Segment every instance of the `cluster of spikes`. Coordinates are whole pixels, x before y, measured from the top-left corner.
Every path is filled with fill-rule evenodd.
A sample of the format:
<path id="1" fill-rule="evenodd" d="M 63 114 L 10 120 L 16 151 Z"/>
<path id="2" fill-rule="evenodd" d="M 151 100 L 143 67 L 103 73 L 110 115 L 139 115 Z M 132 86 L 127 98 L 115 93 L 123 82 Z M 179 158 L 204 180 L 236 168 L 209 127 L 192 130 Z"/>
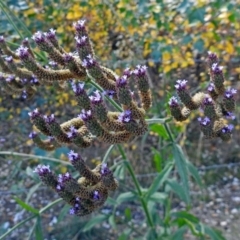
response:
<path id="1" fill-rule="evenodd" d="M 193 110 L 200 109 L 203 113 L 204 116 L 198 118 L 201 128 L 201 130 L 206 138 L 213 138 L 220 137 L 224 141 L 228 141 L 231 137 L 233 125 L 227 123 L 227 119 L 234 119 L 235 117 L 232 112 L 234 111 L 235 107 L 235 101 L 234 96 L 238 91 L 230 87 L 226 89 L 224 85 L 224 81 L 225 81 L 222 70 L 223 66 L 219 66 L 219 60 L 216 54 L 208 51 L 208 57 L 207 62 L 209 70 L 210 78 L 210 83 L 207 89 L 207 93 L 199 92 L 192 96 L 189 93 L 187 87 L 187 80 L 177 80 L 175 87 L 178 97 L 174 97 L 170 98 L 169 103 L 170 108 L 172 116 L 174 117 L 176 121 L 185 121 Z M 183 106 L 180 105 L 178 98 L 181 100 Z"/>
<path id="2" fill-rule="evenodd" d="M 12 94 L 20 94 L 24 99 L 33 96 L 39 85 L 46 85 L 51 84 L 60 88 L 67 82 L 71 83 L 72 89 L 79 106 L 79 115 L 72 119 L 61 124 L 55 119 L 54 114 L 44 115 L 37 108 L 28 114 L 34 126 L 35 131 L 29 135 L 38 146 L 46 150 L 53 150 L 62 145 L 74 144 L 78 147 L 85 148 L 90 146 L 94 138 L 107 143 L 112 144 L 127 142 L 134 137 L 141 135 L 147 131 L 147 125 L 144 118 L 146 110 L 150 108 L 152 102 L 151 97 L 146 66 L 137 66 L 134 70 L 126 69 L 121 77 L 111 70 L 100 65 L 97 61 L 86 28 L 84 20 L 80 20 L 73 24 L 76 34 L 75 38 L 77 51 L 73 53 L 67 53 L 59 44 L 54 30 L 50 29 L 47 33 L 39 32 L 35 33 L 32 38 L 40 50 L 46 52 L 50 60 L 49 65 L 44 67 L 38 62 L 30 46 L 29 42 L 26 38 L 20 47 L 14 52 L 8 47 L 3 37 L 0 37 L 0 66 L 3 72 L 0 76 L 0 85 L 5 92 Z M 104 101 L 105 98 L 110 98 L 121 107 L 122 111 L 116 112 L 109 111 Z M 85 86 L 90 81 L 95 81 L 100 87 L 101 91 L 97 91 L 90 97 Z M 133 94 L 128 83 L 134 83 L 139 92 Z M 48 137 L 42 140 L 40 133 Z"/>
<path id="3" fill-rule="evenodd" d="M 65 201 L 71 206 L 69 213 L 73 215 L 82 216 L 89 214 L 103 205 L 107 198 L 110 191 L 114 191 L 118 186 L 118 181 L 114 178 L 112 173 L 105 163 L 98 165 L 95 169 L 91 170 L 85 163 L 85 162 L 78 153 L 73 152 L 75 151 L 70 151 L 68 155 L 69 160 L 74 167 L 79 173 L 81 177 L 78 180 L 72 177 L 70 173 L 60 174 L 57 176 L 50 170 L 49 166 L 42 165 L 38 165 L 34 171 L 38 174 L 42 182 L 51 188 Z"/>

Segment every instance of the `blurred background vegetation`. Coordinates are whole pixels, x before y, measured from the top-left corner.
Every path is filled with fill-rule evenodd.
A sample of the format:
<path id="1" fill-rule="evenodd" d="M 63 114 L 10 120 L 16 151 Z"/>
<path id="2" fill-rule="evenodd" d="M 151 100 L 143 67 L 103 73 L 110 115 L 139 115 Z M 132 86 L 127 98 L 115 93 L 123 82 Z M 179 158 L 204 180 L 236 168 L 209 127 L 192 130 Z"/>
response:
<path id="1" fill-rule="evenodd" d="M 236 0 L 185 0 L 181 1 L 175 0 L 101 0 L 77 1 L 71 0 L 39 0 L 35 1 L 25 0 L 0 0 L 0 32 L 16 49 L 22 38 L 29 37 L 37 31 L 46 31 L 51 28 L 56 29 L 60 43 L 68 51 L 75 51 L 74 31 L 72 23 L 82 18 L 86 19 L 90 37 L 92 39 L 96 55 L 102 64 L 114 70 L 119 74 L 127 67 L 132 67 L 138 64 L 146 64 L 150 73 L 154 102 L 148 117 L 155 116 L 166 117 L 168 113 L 167 105 L 168 99 L 174 94 L 174 82 L 178 79 L 187 79 L 193 92 L 207 87 L 209 78 L 205 64 L 206 51 L 212 51 L 217 53 L 224 67 L 224 71 L 228 85 L 240 90 L 240 3 Z M 48 153 L 35 147 L 28 138 L 28 134 L 31 130 L 31 126 L 28 116 L 28 112 L 37 107 L 46 113 L 52 113 L 63 121 L 79 114 L 71 92 L 59 92 L 52 87 L 46 87 L 41 89 L 33 99 L 24 101 L 14 96 L 0 94 L 0 151 L 16 152 L 56 158 L 65 161 L 68 148 L 61 148 L 54 152 Z M 201 135 L 196 122 L 197 115 L 192 115 L 191 119 L 181 124 L 174 122 L 172 125 L 174 134 L 184 149 L 190 161 L 202 170 L 204 180 L 207 186 L 215 185 L 219 188 L 239 177 L 240 150 L 239 125 L 240 110 L 238 93 L 236 119 L 233 123 L 236 129 L 233 134 L 233 140 L 229 143 L 223 143 L 219 140 L 204 140 Z M 161 170 L 161 165 L 168 154 L 163 131 L 159 130 L 153 125 L 149 134 L 142 140 L 136 140 L 130 145 L 126 145 L 125 149 L 141 181 L 147 185 L 151 180 L 151 174 L 144 180 L 144 174 L 154 173 Z M 3 192 L 9 190 L 20 191 L 24 196 L 28 177 L 28 166 L 34 166 L 39 162 L 37 158 L 30 161 L 25 157 L 8 157 L 4 155 L 2 159 L 1 168 L 7 171 L 12 167 L 8 162 L 14 162 L 14 171 L 9 175 L 2 175 L 1 180 L 6 182 L 6 189 L 1 187 Z M 94 148 L 82 153 L 92 165 L 96 164 L 102 157 L 107 146 L 96 142 Z M 5 218 L 0 220 L 1 228 L 8 222 L 11 226 L 14 220 L 6 213 Z M 61 172 L 65 172 L 67 167 L 61 164 L 51 163 Z M 57 228 L 49 227 L 48 232 L 54 232 Z M 220 194 L 215 193 L 215 197 L 225 197 Z M 230 192 L 226 202 L 232 197 Z M 121 176 L 125 175 L 119 170 Z M 127 180 L 122 177 L 123 182 Z M 8 199 L 12 196 L 10 192 Z"/>

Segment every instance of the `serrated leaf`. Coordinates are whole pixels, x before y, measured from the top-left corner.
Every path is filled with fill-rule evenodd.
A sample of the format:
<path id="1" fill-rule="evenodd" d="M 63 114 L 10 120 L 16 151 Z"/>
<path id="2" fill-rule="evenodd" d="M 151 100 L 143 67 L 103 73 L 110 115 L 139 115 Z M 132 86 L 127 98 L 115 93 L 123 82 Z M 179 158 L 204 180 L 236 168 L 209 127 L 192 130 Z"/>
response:
<path id="1" fill-rule="evenodd" d="M 156 191 L 157 193 L 157 191 L 167 179 L 173 167 L 173 164 L 172 163 L 168 163 L 165 167 L 158 175 L 154 180 L 150 187 L 149 188 L 148 193 L 147 191 L 146 197 L 147 201 Z"/>
<path id="2" fill-rule="evenodd" d="M 188 174 L 187 163 L 184 155 L 181 148 L 178 144 L 174 144 L 173 147 L 173 154 L 176 165 L 178 172 L 179 173 L 183 188 L 184 188 L 186 198 L 188 205 L 190 202 L 189 189 Z"/>
<path id="3" fill-rule="evenodd" d="M 24 209 L 35 214 L 39 214 L 39 210 L 36 209 L 24 202 L 20 199 L 16 197 L 14 197 L 15 201 Z"/>
<path id="4" fill-rule="evenodd" d="M 82 231 L 85 232 L 89 231 L 90 230 L 96 225 L 106 220 L 107 219 L 107 215 L 101 215 L 103 214 L 99 215 L 98 215 L 88 221 L 85 226 L 84 226 Z"/>

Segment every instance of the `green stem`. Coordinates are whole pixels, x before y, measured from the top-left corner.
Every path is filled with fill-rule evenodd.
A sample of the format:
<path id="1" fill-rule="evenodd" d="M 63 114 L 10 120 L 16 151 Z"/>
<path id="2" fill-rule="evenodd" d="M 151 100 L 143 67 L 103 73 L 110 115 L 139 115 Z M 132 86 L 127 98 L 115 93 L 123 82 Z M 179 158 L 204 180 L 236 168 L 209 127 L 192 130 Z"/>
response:
<path id="1" fill-rule="evenodd" d="M 53 202 L 52 202 L 46 206 L 44 207 L 40 210 L 39 209 L 39 214 L 40 214 L 51 208 L 52 206 L 62 201 L 64 199 L 60 198 L 58 199 Z"/>
<path id="2" fill-rule="evenodd" d="M 2 240 L 9 234 L 22 225 L 32 219 L 36 217 L 38 215 L 33 215 L 24 220 L 14 226 L 1 236 L 0 235 L 0 240 Z"/>
<path id="3" fill-rule="evenodd" d="M 176 143 L 175 142 L 170 129 L 168 124 L 166 123 L 164 123 L 164 126 L 172 143 Z"/>
<path id="4" fill-rule="evenodd" d="M 173 117 L 170 117 L 166 118 L 156 118 L 148 119 L 144 120 L 146 121 L 148 125 L 155 123 L 163 123 L 163 124 L 171 120 L 172 118 Z"/>
<path id="5" fill-rule="evenodd" d="M 126 156 L 121 145 L 118 145 L 118 148 L 121 154 L 123 159 L 125 160 L 125 164 L 133 181 L 138 193 L 140 201 L 146 216 L 148 224 L 151 228 L 154 228 L 154 224 L 153 223 L 148 209 L 147 204 L 144 198 L 143 199 L 143 194 L 141 190 L 141 187 L 135 175 L 132 167 L 129 161 L 128 161 Z"/>

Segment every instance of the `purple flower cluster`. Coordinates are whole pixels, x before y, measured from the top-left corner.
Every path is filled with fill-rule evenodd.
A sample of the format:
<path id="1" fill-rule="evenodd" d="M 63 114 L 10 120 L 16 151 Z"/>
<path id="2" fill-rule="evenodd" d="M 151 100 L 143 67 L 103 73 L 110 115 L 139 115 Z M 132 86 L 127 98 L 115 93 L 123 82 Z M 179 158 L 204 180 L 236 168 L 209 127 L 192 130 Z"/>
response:
<path id="1" fill-rule="evenodd" d="M 67 63 L 71 62 L 74 58 L 73 59 L 73 54 L 71 53 L 67 53 L 63 55 L 64 61 Z"/>
<path id="2" fill-rule="evenodd" d="M 233 89 L 229 88 L 225 91 L 224 96 L 224 97 L 228 99 L 232 99 L 233 97 L 237 92 L 237 90 L 232 88 Z"/>
<path id="3" fill-rule="evenodd" d="M 29 116 L 32 120 L 37 117 L 41 115 L 38 109 L 37 108 L 35 109 L 31 112 L 28 113 Z"/>
<path id="4" fill-rule="evenodd" d="M 52 114 L 48 116 L 47 115 L 43 115 L 45 116 L 43 117 L 46 123 L 50 124 L 54 122 L 55 122 L 55 118 L 54 114 Z"/>
<path id="5" fill-rule="evenodd" d="M 87 68 L 90 68 L 94 66 L 95 64 L 96 66 L 96 60 L 92 57 L 93 56 L 89 54 L 86 59 L 85 58 L 82 62 L 82 65 Z"/>
<path id="6" fill-rule="evenodd" d="M 68 158 L 71 163 L 72 163 L 79 160 L 80 159 L 80 155 L 79 154 L 74 152 L 72 149 L 68 154 Z"/>
<path id="7" fill-rule="evenodd" d="M 227 133 L 231 133 L 234 127 L 231 123 L 230 125 L 228 125 L 222 128 L 221 132 L 225 134 Z"/>
<path id="8" fill-rule="evenodd" d="M 173 97 L 170 98 L 169 102 L 168 102 L 170 107 L 175 108 L 173 107 L 178 107 L 179 105 L 177 98 L 173 96 Z"/>
<path id="9" fill-rule="evenodd" d="M 211 121 L 210 122 L 210 118 L 206 117 L 203 118 L 199 117 L 198 119 L 199 123 L 203 126 L 205 126 L 209 125 Z"/>
<path id="10" fill-rule="evenodd" d="M 76 95 L 79 95 L 83 93 L 84 91 L 84 86 L 85 84 L 80 82 L 78 83 L 72 83 L 71 85 L 73 90 Z"/>
<path id="11" fill-rule="evenodd" d="M 29 136 L 30 139 L 34 139 L 37 135 L 37 133 L 33 131 L 33 132 L 30 133 Z"/>
<path id="12" fill-rule="evenodd" d="M 147 70 L 147 66 L 144 65 L 140 66 L 142 65 L 137 65 L 136 69 L 135 69 L 131 72 L 136 76 L 141 77 L 146 75 Z"/>
<path id="13" fill-rule="evenodd" d="M 2 36 L 0 36 L 0 43 L 4 43 L 5 41 L 4 37 Z"/>
<path id="14" fill-rule="evenodd" d="M 38 165 L 33 172 L 37 173 L 39 176 L 44 176 L 50 173 L 51 173 L 50 166 L 42 165 Z"/>
<path id="15" fill-rule="evenodd" d="M 207 89 L 209 92 L 213 92 L 215 88 L 215 87 L 214 83 L 210 83 Z"/>
<path id="16" fill-rule="evenodd" d="M 215 62 L 218 61 L 217 55 L 216 54 L 211 52 L 212 51 L 208 51 L 208 57 L 210 60 Z"/>
<path id="17" fill-rule="evenodd" d="M 91 103 L 96 104 L 103 102 L 102 101 L 102 97 L 99 91 L 98 90 L 94 92 L 94 96 L 91 96 L 89 97 L 91 101 Z"/>
<path id="18" fill-rule="evenodd" d="M 127 75 L 123 75 L 123 76 L 117 79 L 116 82 L 116 86 L 119 87 L 123 87 L 127 85 L 127 77 L 128 79 Z"/>
<path id="19" fill-rule="evenodd" d="M 109 168 L 108 168 L 106 163 L 103 163 L 101 166 L 101 170 L 100 171 L 102 176 L 109 174 L 111 172 Z"/>
<path id="20" fill-rule="evenodd" d="M 212 98 L 208 97 L 206 97 L 205 99 L 204 97 L 203 104 L 206 105 L 212 105 L 213 103 L 213 102 Z"/>
<path id="21" fill-rule="evenodd" d="M 11 56 L 6 57 L 5 59 L 8 63 L 12 63 L 13 61 L 13 57 Z"/>
<path id="22" fill-rule="evenodd" d="M 212 68 L 212 72 L 215 74 L 222 74 L 222 71 L 223 67 L 222 66 L 218 66 L 218 63 L 213 63 Z"/>
<path id="23" fill-rule="evenodd" d="M 38 44 L 41 44 L 47 41 L 46 40 L 44 33 L 40 31 L 38 31 L 33 35 L 32 39 Z"/>
<path id="24" fill-rule="evenodd" d="M 121 113 L 118 117 L 118 120 L 123 123 L 127 123 L 131 121 L 131 116 L 132 114 L 130 110 L 125 110 L 125 111 Z"/>
<path id="25" fill-rule="evenodd" d="M 50 40 L 56 40 L 56 34 L 55 34 L 56 32 L 57 31 L 51 28 L 50 30 L 49 28 L 49 31 L 45 33 L 44 33 L 47 39 Z"/>
<path id="26" fill-rule="evenodd" d="M 92 114 L 91 110 L 86 111 L 84 108 L 81 112 L 82 113 L 77 116 L 84 121 L 87 121 L 91 119 L 92 118 Z"/>
<path id="27" fill-rule="evenodd" d="M 106 90 L 102 92 L 102 94 L 108 96 L 109 98 L 113 98 L 116 93 L 114 90 Z"/>
<path id="28" fill-rule="evenodd" d="M 71 215 L 75 215 L 80 209 L 80 200 L 78 197 L 76 198 L 75 199 L 74 207 L 70 208 L 69 213 Z"/>
<path id="29" fill-rule="evenodd" d="M 6 82 L 10 83 L 11 82 L 15 80 L 15 76 L 14 75 L 10 75 L 6 78 Z"/>
<path id="30" fill-rule="evenodd" d="M 78 48 L 80 48 L 86 45 L 87 41 L 87 36 L 81 36 L 83 37 L 76 36 L 75 38 L 77 45 Z"/>
<path id="31" fill-rule="evenodd" d="M 179 80 L 175 81 L 178 83 L 175 85 L 176 90 L 178 91 L 182 91 L 186 89 L 187 80 Z"/>
<path id="32" fill-rule="evenodd" d="M 81 30 L 85 28 L 85 24 L 86 20 L 80 20 L 78 21 L 73 23 L 73 26 L 76 30 L 77 31 Z"/>
<path id="33" fill-rule="evenodd" d="M 16 50 L 16 54 L 20 57 L 19 58 L 23 60 L 29 58 L 30 54 L 29 53 L 29 49 L 27 47 L 21 46 Z"/>
<path id="34" fill-rule="evenodd" d="M 94 191 L 93 194 L 93 199 L 96 200 L 100 200 L 100 195 L 98 191 Z"/>
<path id="35" fill-rule="evenodd" d="M 77 131 L 75 127 L 73 125 L 72 127 L 71 125 L 70 130 L 67 134 L 67 135 L 69 139 L 73 138 L 77 136 Z"/>

